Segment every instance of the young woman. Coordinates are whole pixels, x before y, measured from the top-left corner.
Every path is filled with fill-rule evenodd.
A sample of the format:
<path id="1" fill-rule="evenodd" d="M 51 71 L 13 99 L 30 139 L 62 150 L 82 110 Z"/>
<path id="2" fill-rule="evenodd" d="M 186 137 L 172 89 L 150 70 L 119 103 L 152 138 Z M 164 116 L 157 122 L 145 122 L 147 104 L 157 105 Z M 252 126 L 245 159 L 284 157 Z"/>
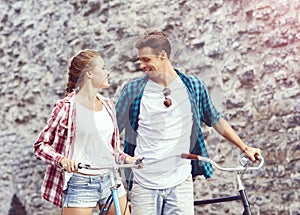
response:
<path id="1" fill-rule="evenodd" d="M 113 164 L 114 162 L 123 163 L 133 163 L 138 159 L 122 153 L 119 148 L 119 136 L 114 105 L 111 101 L 98 93 L 98 88 L 108 88 L 109 84 L 107 79 L 109 74 L 105 68 L 105 64 L 99 53 L 94 50 L 83 50 L 72 58 L 69 66 L 68 77 L 68 81 L 65 98 L 58 100 L 53 110 L 51 117 L 34 144 L 34 153 L 37 158 L 43 160 L 49 164 L 44 178 L 41 190 L 43 198 L 49 201 L 55 205 L 63 208 L 63 215 L 90 215 L 93 209 L 97 204 L 102 205 L 110 193 L 110 180 L 106 170 L 101 171 L 83 170 L 77 168 L 78 162 L 96 164 Z M 126 206 L 126 192 L 122 184 L 118 191 L 120 199 L 121 210 L 123 215 Z M 110 214 L 114 214 L 114 207 L 111 207 Z M 129 214 L 128 206 L 125 214 Z"/>

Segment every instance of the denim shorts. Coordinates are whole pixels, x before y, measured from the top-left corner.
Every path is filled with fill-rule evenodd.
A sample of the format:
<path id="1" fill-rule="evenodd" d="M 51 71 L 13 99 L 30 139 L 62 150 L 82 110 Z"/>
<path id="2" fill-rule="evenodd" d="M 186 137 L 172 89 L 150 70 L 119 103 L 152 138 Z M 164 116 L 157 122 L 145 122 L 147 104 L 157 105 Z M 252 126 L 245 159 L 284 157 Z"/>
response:
<path id="1" fill-rule="evenodd" d="M 70 179 L 67 184 L 67 188 L 64 192 L 64 200 L 63 207 L 96 207 L 97 205 L 101 205 L 105 203 L 111 192 L 110 190 L 111 184 L 109 175 L 97 176 L 88 176 L 74 173 Z M 115 178 L 116 183 L 122 185 L 118 189 L 118 196 L 120 197 L 126 194 L 124 187 L 119 178 Z"/>

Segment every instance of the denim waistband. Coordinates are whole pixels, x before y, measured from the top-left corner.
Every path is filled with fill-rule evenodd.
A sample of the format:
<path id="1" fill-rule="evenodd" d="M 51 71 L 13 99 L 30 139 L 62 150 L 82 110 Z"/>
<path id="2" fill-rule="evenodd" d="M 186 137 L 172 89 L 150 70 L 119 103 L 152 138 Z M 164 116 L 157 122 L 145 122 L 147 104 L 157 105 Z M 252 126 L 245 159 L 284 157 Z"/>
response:
<path id="1" fill-rule="evenodd" d="M 77 173 L 73 173 L 73 175 L 74 177 L 83 178 L 87 180 L 88 181 L 92 181 L 97 180 L 97 179 L 102 181 L 103 180 L 110 177 L 110 175 L 109 174 L 97 175 L 88 175 Z"/>

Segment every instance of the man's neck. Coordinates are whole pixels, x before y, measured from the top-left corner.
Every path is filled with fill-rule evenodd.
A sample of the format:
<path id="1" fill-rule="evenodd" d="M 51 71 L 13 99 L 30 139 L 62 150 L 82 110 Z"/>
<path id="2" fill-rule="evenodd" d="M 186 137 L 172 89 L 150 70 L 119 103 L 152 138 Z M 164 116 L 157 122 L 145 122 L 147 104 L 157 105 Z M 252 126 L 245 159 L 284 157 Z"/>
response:
<path id="1" fill-rule="evenodd" d="M 178 76 L 177 72 L 176 72 L 171 64 L 170 64 L 166 66 L 160 74 L 155 77 L 151 78 L 151 80 L 162 86 L 166 87 L 170 85 L 170 83 L 174 81 Z"/>

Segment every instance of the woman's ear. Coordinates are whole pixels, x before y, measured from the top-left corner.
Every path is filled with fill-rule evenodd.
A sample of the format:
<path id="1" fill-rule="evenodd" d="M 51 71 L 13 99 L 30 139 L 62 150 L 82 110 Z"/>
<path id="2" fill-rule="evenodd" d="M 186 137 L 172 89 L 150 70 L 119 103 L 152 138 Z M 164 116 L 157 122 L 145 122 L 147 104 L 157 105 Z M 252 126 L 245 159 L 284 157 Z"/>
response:
<path id="1" fill-rule="evenodd" d="M 91 71 L 87 71 L 85 74 L 87 77 L 91 79 L 93 76 L 92 72 Z"/>

